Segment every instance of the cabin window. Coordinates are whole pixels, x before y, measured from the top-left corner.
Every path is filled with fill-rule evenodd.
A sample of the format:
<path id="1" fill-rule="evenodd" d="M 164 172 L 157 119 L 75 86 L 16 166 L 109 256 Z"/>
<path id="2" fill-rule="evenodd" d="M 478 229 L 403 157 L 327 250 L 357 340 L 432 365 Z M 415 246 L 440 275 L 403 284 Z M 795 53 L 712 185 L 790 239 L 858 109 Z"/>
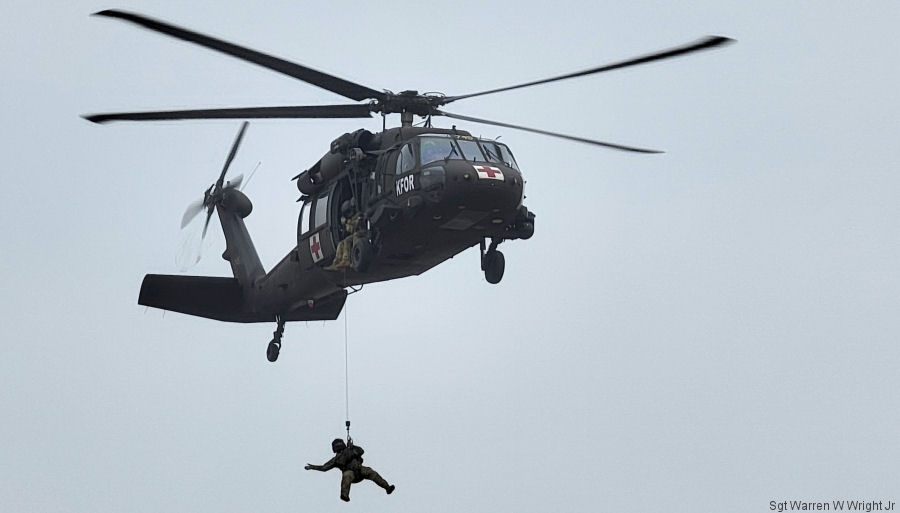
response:
<path id="1" fill-rule="evenodd" d="M 303 204 L 303 207 L 301 208 L 300 233 L 306 233 L 312 228 L 310 225 L 310 215 L 312 206 L 312 202 L 308 201 Z"/>
<path id="2" fill-rule="evenodd" d="M 328 202 L 328 194 L 326 193 L 325 195 L 321 196 L 316 200 L 314 213 L 315 215 L 315 228 L 319 228 L 326 224 L 327 220 Z"/>
<path id="3" fill-rule="evenodd" d="M 397 174 L 399 175 L 407 173 L 414 169 L 416 164 L 411 145 L 407 144 L 401 148 L 397 163 Z"/>

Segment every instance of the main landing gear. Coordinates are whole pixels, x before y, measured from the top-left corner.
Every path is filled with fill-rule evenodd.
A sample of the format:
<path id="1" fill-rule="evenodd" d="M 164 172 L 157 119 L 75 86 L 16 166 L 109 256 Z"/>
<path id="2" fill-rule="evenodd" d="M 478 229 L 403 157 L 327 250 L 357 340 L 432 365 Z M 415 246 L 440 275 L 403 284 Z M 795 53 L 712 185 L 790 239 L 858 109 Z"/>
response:
<path id="1" fill-rule="evenodd" d="M 480 245 L 481 255 L 481 268 L 484 272 L 486 280 L 492 284 L 496 284 L 500 282 L 503 276 L 505 268 L 505 259 L 503 253 L 496 249 L 502 239 L 493 239 L 490 245 L 485 252 L 486 243 L 483 239 Z"/>
<path id="2" fill-rule="evenodd" d="M 269 342 L 267 350 L 267 358 L 269 362 L 275 362 L 278 358 L 281 346 L 281 341 L 284 329 L 285 321 L 280 316 L 276 316 L 277 325 L 276 329 L 273 333 L 273 339 Z"/>
<path id="3" fill-rule="evenodd" d="M 357 272 L 363 273 L 367 271 L 374 259 L 375 255 L 375 249 L 372 243 L 367 237 L 359 237 L 354 240 L 350 249 L 350 264 L 353 270 Z"/>

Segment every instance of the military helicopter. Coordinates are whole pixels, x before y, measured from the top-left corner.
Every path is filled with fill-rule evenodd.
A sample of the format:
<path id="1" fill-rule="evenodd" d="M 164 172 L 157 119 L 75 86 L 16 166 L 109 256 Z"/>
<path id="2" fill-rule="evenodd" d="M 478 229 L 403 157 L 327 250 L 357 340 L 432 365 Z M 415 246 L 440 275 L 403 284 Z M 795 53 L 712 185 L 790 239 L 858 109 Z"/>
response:
<path id="1" fill-rule="evenodd" d="M 83 116 L 92 122 L 204 119 L 307 118 L 359 118 L 400 113 L 402 126 L 375 133 L 362 129 L 337 137 L 323 157 L 293 178 L 302 196 L 296 247 L 268 272 L 264 270 L 243 220 L 252 212 L 252 203 L 239 187 L 241 179 L 224 180 L 248 125 L 243 123 L 216 182 L 206 190 L 202 201 L 187 209 L 182 224 L 205 211 L 204 236 L 213 212 L 217 213 L 226 239 L 224 258 L 231 264 L 233 278 L 147 274 L 142 283 L 138 302 L 142 305 L 228 322 L 276 322 L 276 329 L 267 349 L 267 359 L 273 363 L 278 357 L 286 321 L 334 320 L 340 314 L 349 291 L 357 291 L 363 284 L 419 275 L 474 245 L 480 246 L 481 268 L 488 283 L 500 283 L 505 269 L 505 257 L 497 248 L 502 242 L 532 237 L 536 215 L 524 205 L 524 177 L 509 147 L 495 140 L 473 137 L 469 132 L 455 128 L 443 129 L 430 125 L 434 116 L 527 131 L 629 152 L 660 153 L 655 150 L 622 145 L 445 112 L 441 107 L 459 100 L 593 74 L 669 58 L 730 43 L 731 39 L 714 35 L 686 45 L 582 71 L 516 85 L 456 96 L 428 93 L 379 91 L 282 59 L 142 15 L 118 10 L 103 10 L 94 15 L 119 19 L 253 63 L 363 103 L 334 105 L 257 107 L 97 114 Z M 349 265 L 335 266 L 341 252 L 349 252 Z M 413 126 L 414 115 L 425 119 L 425 126 Z"/>

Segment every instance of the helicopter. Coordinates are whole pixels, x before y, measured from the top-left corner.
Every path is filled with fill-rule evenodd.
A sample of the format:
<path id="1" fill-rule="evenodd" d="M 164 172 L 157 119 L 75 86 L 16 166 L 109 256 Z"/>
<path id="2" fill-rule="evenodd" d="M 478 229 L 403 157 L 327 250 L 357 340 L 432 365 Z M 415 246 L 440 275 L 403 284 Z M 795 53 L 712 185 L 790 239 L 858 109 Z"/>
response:
<path id="1" fill-rule="evenodd" d="M 266 350 L 269 362 L 278 360 L 286 321 L 334 320 L 339 316 L 348 295 L 366 284 L 419 275 L 475 245 L 480 246 L 481 268 L 488 283 L 500 283 L 505 271 L 505 256 L 497 249 L 502 242 L 532 238 L 536 216 L 524 204 L 524 176 L 509 147 L 497 140 L 475 137 L 465 129 L 432 127 L 431 118 L 441 116 L 462 121 L 511 128 L 628 152 L 661 153 L 656 151 L 446 112 L 442 107 L 455 101 L 653 62 L 727 44 L 734 40 L 720 36 L 709 36 L 692 43 L 590 69 L 526 83 L 455 96 L 432 93 L 380 91 L 267 54 L 139 14 L 111 9 L 94 15 L 123 20 L 276 71 L 358 102 L 336 105 L 254 107 L 93 114 L 82 116 L 91 122 L 210 119 L 311 118 L 368 118 L 378 112 L 383 118 L 383 131 L 376 133 L 361 129 L 338 136 L 319 160 L 293 178 L 301 195 L 296 246 L 267 273 L 264 269 L 243 220 L 252 212 L 252 202 L 240 189 L 242 179 L 224 180 L 248 126 L 244 120 L 218 178 L 205 192 L 202 200 L 187 208 L 181 226 L 205 211 L 204 237 L 213 213 L 217 214 L 227 243 L 223 258 L 231 264 L 233 277 L 217 277 L 149 274 L 143 279 L 138 304 L 221 321 L 245 323 L 276 322 L 276 328 Z M 386 115 L 400 113 L 401 127 L 386 128 Z M 425 119 L 423 126 L 413 126 L 414 115 Z"/>

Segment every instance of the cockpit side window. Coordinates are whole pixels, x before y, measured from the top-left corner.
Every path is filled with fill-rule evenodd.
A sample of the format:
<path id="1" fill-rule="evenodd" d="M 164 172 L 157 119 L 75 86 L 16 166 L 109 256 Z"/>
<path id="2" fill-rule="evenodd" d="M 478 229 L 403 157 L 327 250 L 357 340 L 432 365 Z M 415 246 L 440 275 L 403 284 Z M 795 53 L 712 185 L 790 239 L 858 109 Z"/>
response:
<path id="1" fill-rule="evenodd" d="M 508 147 L 504 144 L 494 141 L 484 140 L 480 140 L 482 148 L 489 162 L 494 162 L 501 163 L 518 170 L 518 168 L 514 158 Z"/>
<path id="2" fill-rule="evenodd" d="M 397 163 L 396 174 L 399 175 L 407 173 L 413 170 L 415 167 L 416 162 L 413 153 L 411 144 L 406 144 L 401 148 Z"/>
<path id="3" fill-rule="evenodd" d="M 519 169 L 516 162 L 514 157 L 510 150 L 505 144 L 497 143 L 496 145 L 498 146 L 501 152 L 501 157 L 503 161 L 509 166 L 514 169 L 518 170 Z"/>

